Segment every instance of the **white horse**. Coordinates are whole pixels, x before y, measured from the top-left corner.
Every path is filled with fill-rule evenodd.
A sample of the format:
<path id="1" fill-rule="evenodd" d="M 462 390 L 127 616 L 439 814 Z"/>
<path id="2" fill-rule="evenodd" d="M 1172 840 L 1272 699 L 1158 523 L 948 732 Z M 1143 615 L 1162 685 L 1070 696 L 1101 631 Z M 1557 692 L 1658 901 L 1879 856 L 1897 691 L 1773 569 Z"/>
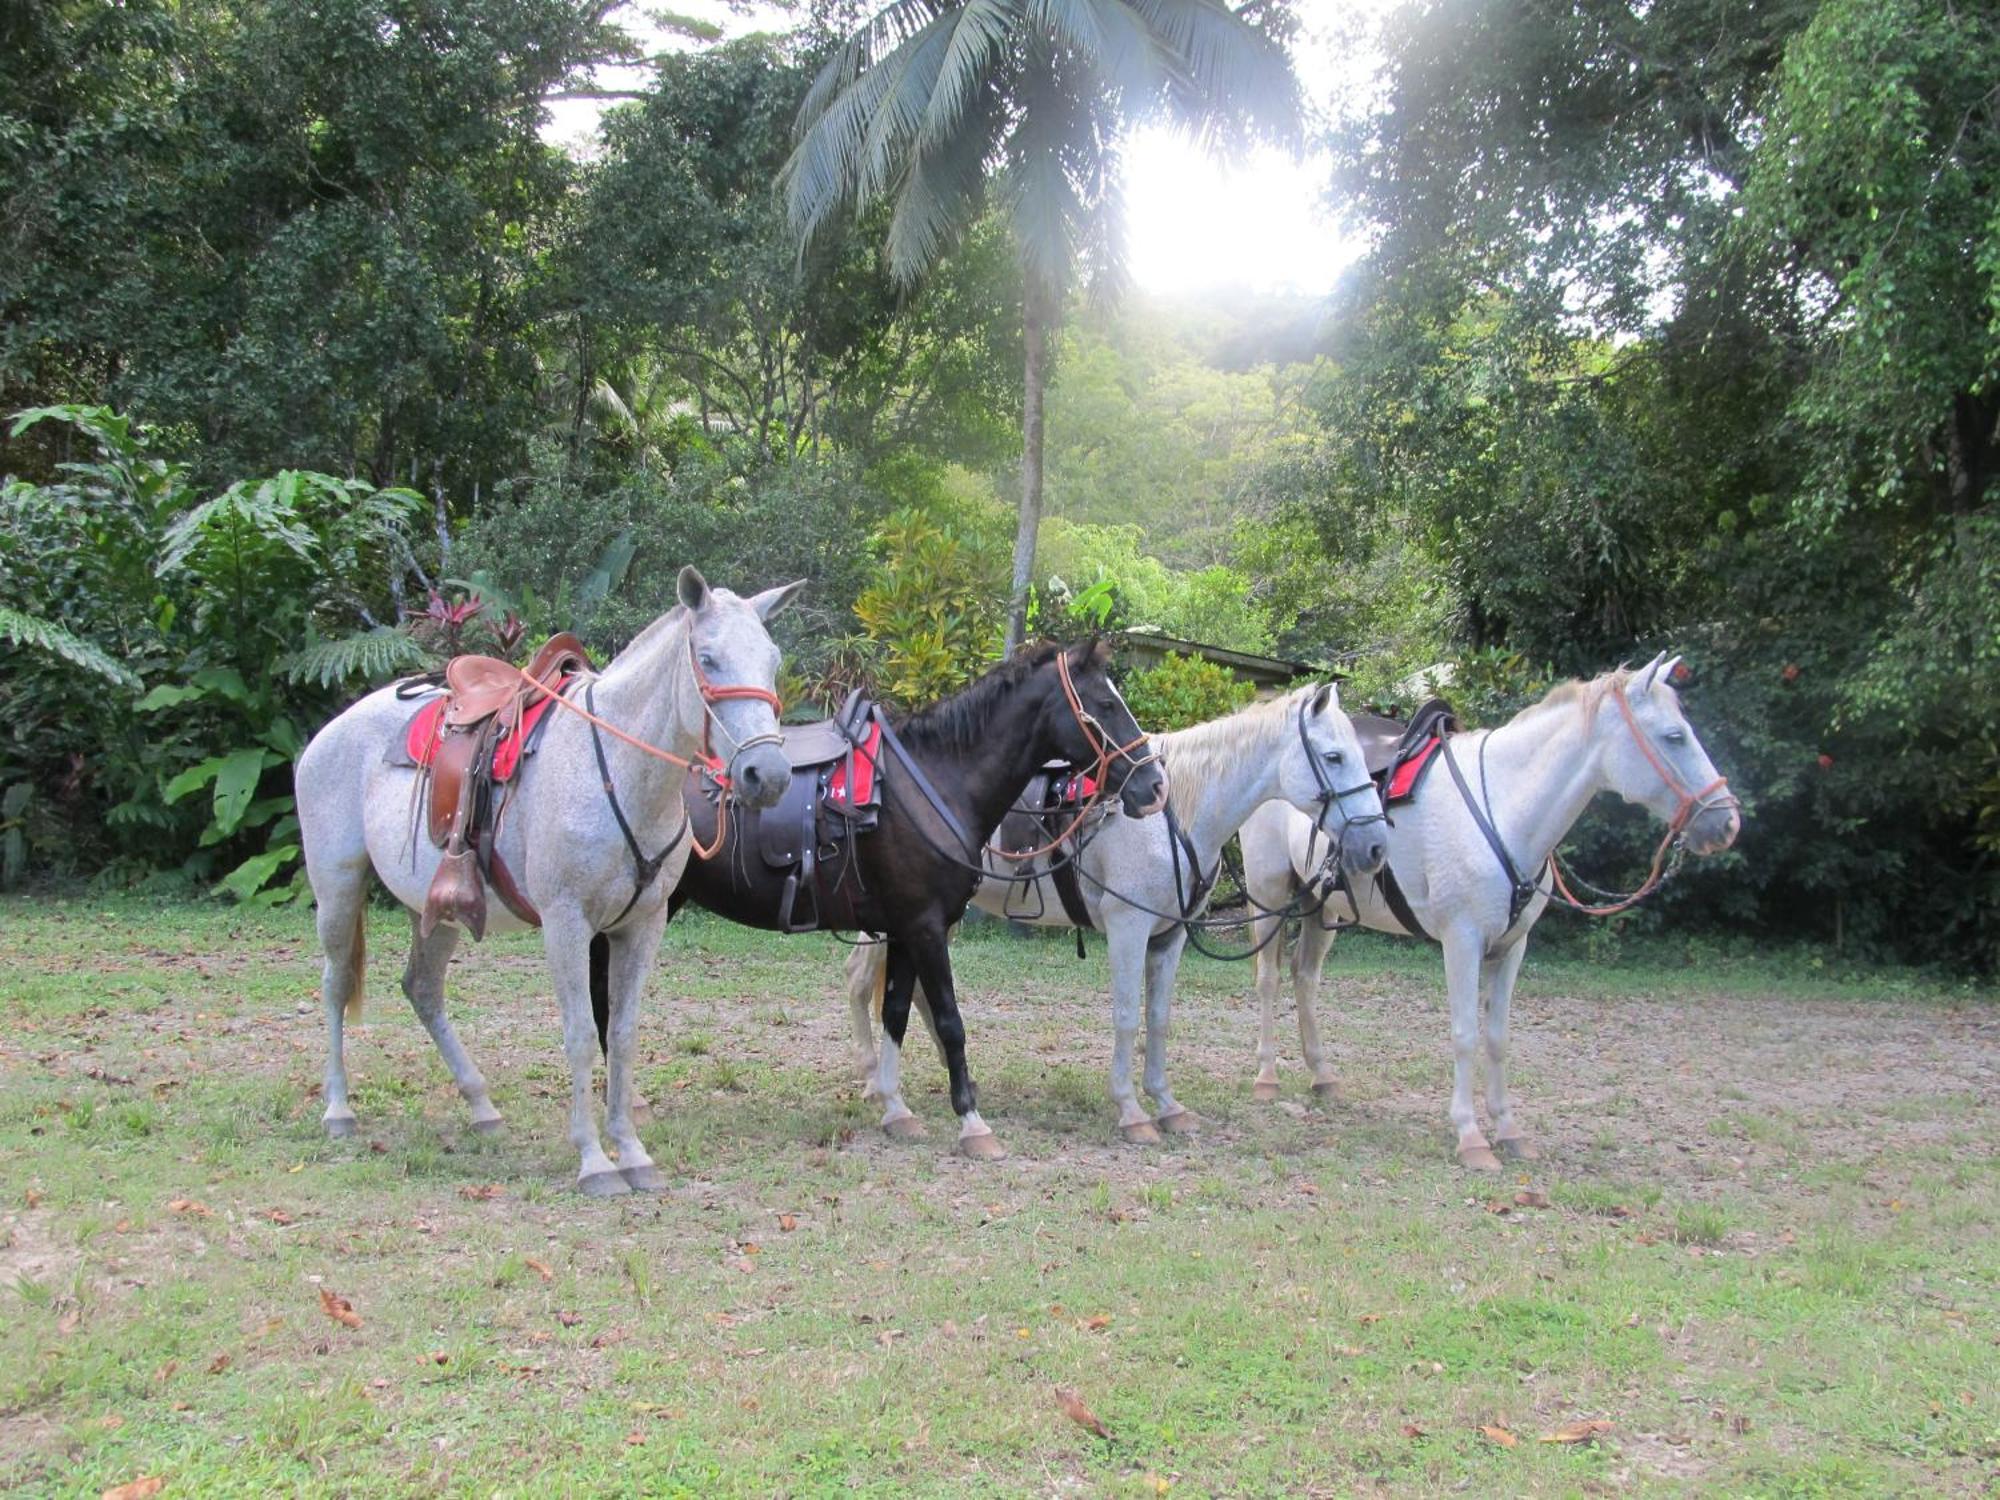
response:
<path id="1" fill-rule="evenodd" d="M 745 599 L 708 585 L 691 566 L 678 576 L 679 607 L 654 621 L 588 685 L 589 711 L 610 727 L 674 758 L 658 759 L 562 708 L 585 697 L 574 690 L 550 710 L 539 745 L 520 770 L 496 839 L 497 852 L 539 915 L 559 1003 L 572 1084 L 569 1138 L 580 1154 L 579 1187 L 594 1197 L 667 1186 L 640 1142 L 632 1120 L 632 1078 L 640 1000 L 689 851 L 682 795 L 688 764 L 708 751 L 711 724 L 727 744 L 733 794 L 758 807 L 774 803 L 789 779 L 773 709 L 779 654 L 764 624 L 802 586 L 799 582 Z M 298 813 L 324 959 L 322 994 L 329 1039 L 323 1123 L 331 1136 L 354 1132 L 343 1053 L 343 1023 L 361 1007 L 366 904 L 371 870 L 411 912 L 413 939 L 402 987 L 470 1106 L 474 1129 L 496 1131 L 501 1119 L 444 1011 L 444 975 L 458 936 L 449 922 L 423 936 L 419 916 L 442 854 L 422 832 L 416 771 L 387 756 L 417 706 L 392 685 L 363 698 L 324 727 L 304 751 L 295 770 Z M 592 1004 L 592 942 L 600 933 L 608 939 L 607 1126 L 618 1161 L 606 1155 L 594 1117 L 591 1081 L 599 1044 Z M 495 930 L 519 930 L 525 921 L 498 900 L 490 902 Z"/>
<path id="2" fill-rule="evenodd" d="M 1078 886 L 1092 925 L 1106 934 L 1112 979 L 1114 1039 L 1110 1086 L 1122 1138 L 1135 1143 L 1158 1142 L 1161 1130 L 1183 1134 L 1198 1128 L 1198 1117 L 1172 1097 L 1166 1074 L 1166 1045 L 1174 981 L 1189 932 L 1183 919 L 1204 913 L 1223 847 L 1256 807 L 1274 797 L 1322 832 L 1320 854 L 1356 878 L 1374 873 L 1385 856 L 1381 800 L 1365 773 L 1360 745 L 1331 685 L 1309 687 L 1193 728 L 1152 737 L 1169 774 L 1168 816 L 1136 819 L 1114 812 L 1082 838 Z M 870 1012 L 882 992 L 885 959 L 882 944 L 857 946 L 847 959 L 847 984 L 858 1068 L 895 1120 L 909 1113 L 895 1094 L 897 1074 L 886 1038 L 878 1062 Z M 992 914 L 1052 927 L 1072 927 L 1044 856 L 1025 866 L 989 853 L 974 903 Z M 1144 1084 L 1157 1112 L 1151 1119 L 1136 1097 L 1131 1068 L 1143 1005 L 1147 1037 Z M 916 1000 L 928 1025 L 929 1006 L 920 989 Z M 1029 885 L 1006 878 L 1040 871 Z"/>
<path id="3" fill-rule="evenodd" d="M 1420 933 L 1443 946 L 1455 1060 L 1451 1112 L 1462 1165 L 1498 1171 L 1494 1143 L 1514 1158 L 1533 1159 L 1538 1153 L 1514 1118 L 1505 1083 L 1509 1008 L 1529 932 L 1551 899 L 1550 857 L 1589 802 L 1606 790 L 1653 811 L 1697 855 L 1725 850 L 1740 832 L 1740 809 L 1685 718 L 1670 680 L 1679 658 L 1563 685 L 1498 729 L 1453 735 L 1409 802 L 1392 808 L 1385 879 L 1399 886 Z M 1316 1093 L 1334 1090 L 1333 1067 L 1319 1050 L 1314 1003 L 1335 924 L 1355 921 L 1386 933 L 1407 934 L 1378 881 L 1359 888 L 1359 906 L 1343 894 L 1329 897 L 1322 921 L 1305 920 L 1293 962 L 1298 1025 Z M 1310 825 L 1291 808 L 1274 803 L 1256 811 L 1241 830 L 1246 879 L 1252 899 L 1272 908 L 1293 900 L 1315 877 L 1306 860 Z M 1275 1021 L 1279 957 L 1275 942 L 1255 960 L 1261 1026 L 1256 1098 L 1277 1097 Z M 1480 1129 L 1472 1095 L 1483 1000 L 1490 1140 Z M 1261 918 L 1255 935 L 1268 936 L 1272 919 Z"/>

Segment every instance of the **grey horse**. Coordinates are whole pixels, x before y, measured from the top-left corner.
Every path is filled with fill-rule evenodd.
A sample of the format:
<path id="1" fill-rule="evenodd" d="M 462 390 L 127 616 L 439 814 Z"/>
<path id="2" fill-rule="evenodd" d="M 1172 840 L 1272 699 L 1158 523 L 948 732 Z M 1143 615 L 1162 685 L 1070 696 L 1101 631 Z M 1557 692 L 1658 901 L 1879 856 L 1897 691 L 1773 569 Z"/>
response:
<path id="1" fill-rule="evenodd" d="M 711 743 L 726 760 L 735 796 L 760 808 L 776 801 L 789 777 L 772 704 L 780 654 L 764 625 L 803 584 L 773 588 L 748 599 L 709 586 L 691 566 L 678 575 L 678 607 L 656 620 L 589 683 L 589 710 L 606 725 L 673 758 L 661 759 L 561 708 L 553 709 L 535 754 L 522 771 L 496 839 L 498 852 L 541 917 L 544 943 L 554 980 L 572 1083 L 569 1138 L 580 1154 L 579 1186 L 593 1197 L 665 1189 L 665 1180 L 639 1141 L 632 1117 L 632 1082 L 640 998 L 668 920 L 669 900 L 689 857 L 682 797 L 687 768 Z M 371 871 L 411 911 L 413 940 L 402 987 L 470 1106 L 474 1129 L 491 1132 L 501 1124 L 485 1083 L 444 1014 L 444 975 L 458 936 L 449 923 L 423 937 L 418 919 L 441 854 L 419 830 L 414 800 L 417 772 L 385 755 L 412 715 L 414 703 L 392 685 L 349 707 L 313 737 L 295 769 L 298 813 L 324 959 L 322 995 L 328 1033 L 324 1125 L 336 1137 L 355 1130 L 343 1054 L 343 1024 L 361 1005 L 366 903 Z M 592 1005 L 592 943 L 601 933 L 608 948 L 607 1127 L 617 1160 L 607 1155 L 595 1119 L 591 1080 L 599 1045 Z M 495 930 L 518 930 L 526 924 L 497 900 L 491 903 Z M 651 879 L 641 882 L 639 850 L 649 860 L 666 851 Z M 734 696 L 730 688 L 762 690 L 757 696 Z M 581 690 L 563 700 L 580 708 Z"/>

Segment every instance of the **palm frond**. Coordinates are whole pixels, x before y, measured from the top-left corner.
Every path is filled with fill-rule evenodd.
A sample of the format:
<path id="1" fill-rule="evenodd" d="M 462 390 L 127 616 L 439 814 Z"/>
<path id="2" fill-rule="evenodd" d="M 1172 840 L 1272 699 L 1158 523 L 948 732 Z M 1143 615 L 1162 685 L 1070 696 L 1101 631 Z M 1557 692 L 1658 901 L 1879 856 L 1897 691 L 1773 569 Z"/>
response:
<path id="1" fill-rule="evenodd" d="M 274 665 L 290 682 L 330 688 L 358 679 L 373 683 L 432 667 L 432 655 L 404 631 L 390 626 L 378 626 L 371 630 L 335 640 L 319 641 L 279 658 Z"/>
<path id="2" fill-rule="evenodd" d="M 975 105 L 974 112 L 961 119 L 959 130 L 928 152 L 916 151 L 900 188 L 887 231 L 886 245 L 892 278 L 903 287 L 915 283 L 938 261 L 951 237 L 974 218 L 1000 112 L 990 99 Z"/>
<path id="3" fill-rule="evenodd" d="M 1282 45 L 1232 12 L 1218 0 L 1126 0 L 1173 57 L 1175 78 L 1163 103 L 1175 122 L 1211 144 L 1247 135 L 1289 144 L 1296 139 L 1302 113 L 1296 79 Z"/>
<path id="4" fill-rule="evenodd" d="M 979 93 L 990 81 L 993 62 L 1006 44 L 1009 33 L 1022 20 L 1024 0 L 966 0 L 951 14 L 954 26 L 914 147 L 919 154 L 940 150 L 954 136 Z"/>
<path id="5" fill-rule="evenodd" d="M 1143 113 L 1165 94 L 1175 63 L 1174 53 L 1126 0 L 1032 0 L 1030 22 L 1053 37 L 1071 56 L 1086 64 L 1135 111 Z"/>
<path id="6" fill-rule="evenodd" d="M 0 636 L 15 644 L 47 652 L 116 684 L 136 692 L 143 685 L 136 675 L 97 645 L 54 622 L 0 606 Z"/>

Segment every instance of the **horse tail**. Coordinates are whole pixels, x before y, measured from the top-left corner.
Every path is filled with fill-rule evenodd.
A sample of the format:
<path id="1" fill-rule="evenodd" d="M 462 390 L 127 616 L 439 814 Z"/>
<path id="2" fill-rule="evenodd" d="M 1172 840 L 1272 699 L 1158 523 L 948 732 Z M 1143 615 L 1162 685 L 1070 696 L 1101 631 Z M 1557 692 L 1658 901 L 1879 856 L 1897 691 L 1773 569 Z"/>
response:
<path id="1" fill-rule="evenodd" d="M 589 947 L 589 974 L 592 1008 L 601 1050 L 608 1059 L 609 987 L 609 939 L 606 933 L 595 933 L 591 939 Z"/>
<path id="2" fill-rule="evenodd" d="M 886 991 L 887 963 L 877 966 L 870 1003 L 871 1013 L 876 1024 L 880 1025 L 882 1020 Z"/>
<path id="3" fill-rule="evenodd" d="M 357 905 L 354 921 L 354 932 L 350 962 L 352 978 L 343 1008 L 344 1020 L 350 1023 L 358 1022 L 362 1014 L 364 1001 L 364 979 L 366 967 L 366 900 Z"/>

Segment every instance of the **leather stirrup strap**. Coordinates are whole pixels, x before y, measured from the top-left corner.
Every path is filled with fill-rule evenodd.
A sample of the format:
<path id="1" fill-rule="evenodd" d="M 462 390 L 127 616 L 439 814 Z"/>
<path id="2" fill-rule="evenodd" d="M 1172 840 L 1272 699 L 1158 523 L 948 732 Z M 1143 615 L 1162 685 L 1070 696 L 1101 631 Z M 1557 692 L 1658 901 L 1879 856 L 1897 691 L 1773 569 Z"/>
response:
<path id="1" fill-rule="evenodd" d="M 871 713 L 881 727 L 883 742 L 910 776 L 926 800 L 958 840 L 968 860 L 978 857 L 978 845 L 968 834 L 961 821 L 944 801 L 922 769 L 908 751 L 878 708 L 872 708 Z"/>
<path id="2" fill-rule="evenodd" d="M 585 705 L 593 716 L 590 723 L 594 751 L 608 803 L 634 862 L 634 891 L 621 911 L 603 930 L 608 932 L 622 922 L 657 877 L 664 863 L 689 832 L 690 820 L 685 809 L 679 826 L 674 835 L 657 854 L 649 858 L 645 856 L 618 800 L 595 715 L 592 683 L 585 684 Z"/>

